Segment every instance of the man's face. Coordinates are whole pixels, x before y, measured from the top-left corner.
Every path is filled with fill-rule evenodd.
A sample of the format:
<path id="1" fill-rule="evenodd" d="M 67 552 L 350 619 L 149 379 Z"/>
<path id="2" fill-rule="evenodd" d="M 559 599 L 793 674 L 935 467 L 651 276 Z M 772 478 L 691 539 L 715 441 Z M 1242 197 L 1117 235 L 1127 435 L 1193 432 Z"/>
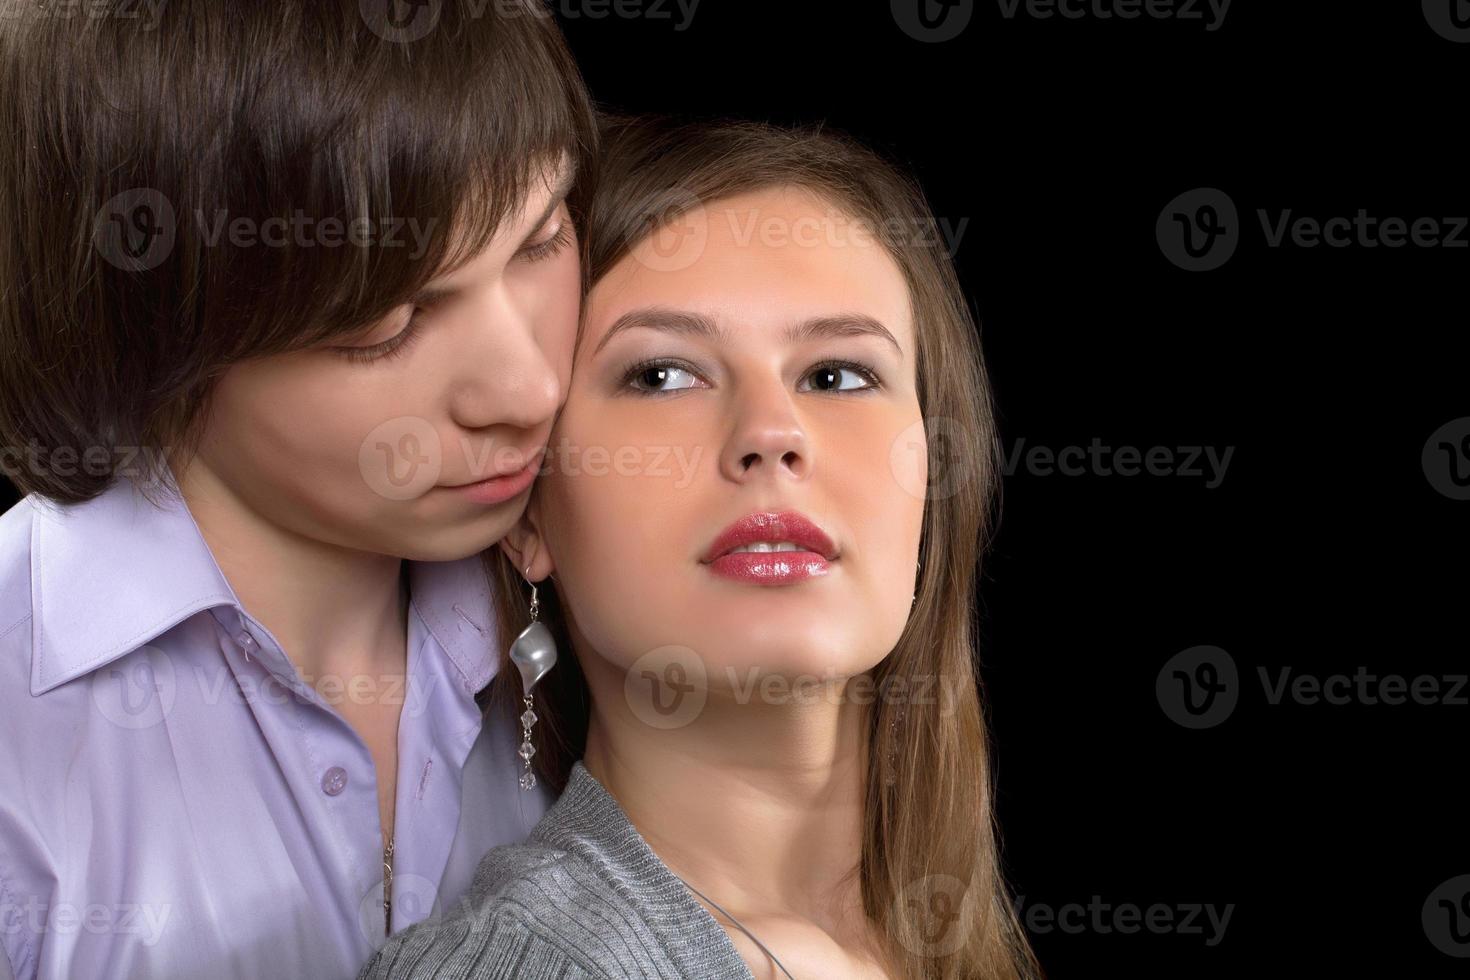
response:
<path id="1" fill-rule="evenodd" d="M 348 346 L 325 345 L 233 364 L 217 384 L 197 456 L 185 465 L 206 467 L 212 483 L 230 490 L 243 505 L 277 526 L 310 538 L 356 549 L 420 560 L 453 560 L 479 552 L 501 538 L 521 515 L 555 416 L 567 392 L 581 295 L 577 239 L 564 201 L 566 165 L 533 183 L 533 192 L 485 249 L 468 262 L 433 280 L 421 294 L 433 299 L 397 308 Z M 492 484 L 480 482 L 499 474 L 513 474 Z"/>

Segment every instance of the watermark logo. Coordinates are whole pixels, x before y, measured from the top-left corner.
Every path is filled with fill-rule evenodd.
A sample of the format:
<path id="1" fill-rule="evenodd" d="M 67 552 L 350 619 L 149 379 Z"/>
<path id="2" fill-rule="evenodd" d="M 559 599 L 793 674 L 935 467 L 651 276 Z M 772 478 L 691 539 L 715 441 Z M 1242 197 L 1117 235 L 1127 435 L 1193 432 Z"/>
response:
<path id="1" fill-rule="evenodd" d="M 1017 897 L 1016 910 L 1027 931 L 1039 935 L 1056 931 L 1067 934 L 1135 934 L 1140 932 L 1157 935 L 1203 936 L 1206 947 L 1213 947 L 1222 942 L 1235 908 L 1234 902 L 1218 908 L 1214 903 L 1156 903 L 1143 907 L 1134 903 L 1111 903 L 1094 894 L 1086 905 L 1076 902 L 1055 906 L 1044 903 L 1026 904 L 1025 897 Z"/>
<path id="2" fill-rule="evenodd" d="M 93 672 L 90 681 L 90 694 L 97 709 L 106 719 L 122 729 L 141 730 L 158 725 L 171 713 L 177 697 L 177 680 L 174 665 L 166 652 L 157 647 L 146 645 L 128 655 Z"/>
<path id="3" fill-rule="evenodd" d="M 0 931 L 13 936 L 32 937 L 40 937 L 48 934 L 70 936 L 82 933 L 93 936 L 134 936 L 143 947 L 152 947 L 160 940 L 173 909 L 171 904 L 124 902 L 111 903 L 95 902 L 80 904 L 65 901 L 53 902 L 41 896 L 29 895 L 22 901 L 12 900 L 6 892 L 6 898 L 0 902 Z"/>
<path id="4" fill-rule="evenodd" d="M 1240 686 L 1237 668 L 1232 657 L 1224 650 L 1216 646 L 1200 645 L 1177 653 L 1164 664 L 1156 677 L 1156 695 L 1163 711 L 1173 721 L 1185 728 L 1198 729 L 1211 728 L 1225 721 L 1235 709 L 1240 696 Z"/>
<path id="5" fill-rule="evenodd" d="M 1181 193 L 1164 206 L 1156 221 L 1156 236 L 1163 254 L 1175 265 L 1187 271 L 1209 271 L 1223 266 L 1235 252 L 1241 237 L 1238 215 L 1233 201 L 1221 190 L 1205 187 Z"/>
<path id="6" fill-rule="evenodd" d="M 406 925 L 431 920 L 438 921 L 442 915 L 439 891 L 433 882 L 419 874 L 395 871 L 392 877 L 391 913 L 395 932 Z M 380 878 L 361 900 L 358 911 L 358 922 L 362 935 L 373 944 L 381 942 L 385 925 L 384 902 L 384 882 Z"/>
<path id="7" fill-rule="evenodd" d="M 693 722 L 701 713 L 708 698 L 707 670 L 703 660 L 692 648 L 679 645 L 667 645 L 652 650 L 638 658 L 626 672 L 624 687 L 625 698 L 634 715 L 650 727 L 665 730 L 681 728 Z"/>
<path id="8" fill-rule="evenodd" d="M 55 20 L 69 20 L 84 19 L 89 21 L 112 20 L 131 21 L 139 32 L 150 32 L 159 28 L 167 0 L 44 0 L 6 0 L 0 3 L 0 24 L 13 21 L 50 19 Z"/>
<path id="9" fill-rule="evenodd" d="M 1015 440 L 1010 450 L 1003 450 L 1003 474 L 1009 478 L 1022 464 L 1031 476 L 1049 476 L 1055 474 L 1067 476 L 1129 477 L 1143 475 L 1203 479 L 1205 489 L 1217 489 L 1223 481 L 1235 447 L 1193 446 L 1111 447 L 1095 436 L 1088 446 L 1073 445 L 1056 448 L 1041 446 L 1027 446 L 1024 438 Z"/>
<path id="10" fill-rule="evenodd" d="M 1232 0 L 997 0 L 1003 19 L 1014 20 L 1020 12 L 1033 19 L 1046 20 L 1058 17 L 1068 20 L 1088 20 L 1099 21 L 1148 19 L 1177 21 L 1183 23 L 1202 22 L 1206 32 L 1214 32 L 1222 27 Z"/>
<path id="11" fill-rule="evenodd" d="M 1422 0 L 1423 13 L 1428 25 L 1440 36 L 1454 43 L 1470 43 L 1470 0 Z"/>
<path id="12" fill-rule="evenodd" d="M 664 273 L 681 271 L 694 265 L 704 254 L 709 240 L 709 215 L 698 196 L 681 188 L 670 188 L 657 195 L 656 203 L 640 216 L 639 224 L 629 233 L 636 244 L 633 253 L 639 262 L 651 271 Z"/>
<path id="13" fill-rule="evenodd" d="M 362 477 L 376 493 L 390 500 L 407 500 L 421 495 L 436 484 L 442 469 L 442 452 L 438 432 L 427 420 L 412 416 L 403 416 L 385 421 L 373 429 L 359 446 L 359 466 Z"/>
<path id="14" fill-rule="evenodd" d="M 1470 958 L 1470 875 L 1460 875 L 1444 882 L 1432 891 L 1425 901 L 1421 911 L 1422 926 L 1429 941 L 1442 953 L 1453 958 Z"/>
<path id="15" fill-rule="evenodd" d="M 948 499 L 961 491 L 976 475 L 975 461 L 964 451 L 970 442 L 965 429 L 957 420 L 947 417 L 936 416 L 916 421 L 901 431 L 890 444 L 889 460 L 890 472 L 901 488 L 916 499 Z"/>
<path id="16" fill-rule="evenodd" d="M 968 26 L 974 14 L 974 0 L 891 0 L 891 12 L 895 21 L 902 30 L 913 39 L 927 43 L 941 43 L 958 37 Z"/>
<path id="17" fill-rule="evenodd" d="M 1463 417 L 1445 423 L 1426 440 L 1421 455 L 1421 465 L 1430 485 L 1441 494 L 1453 500 L 1470 500 L 1470 417 Z"/>
<path id="18" fill-rule="evenodd" d="M 1397 249 L 1402 247 L 1456 249 L 1470 248 L 1470 236 L 1466 235 L 1470 217 L 1459 215 L 1405 217 L 1375 215 L 1360 207 L 1353 215 L 1339 214 L 1323 218 L 1297 214 L 1292 208 L 1256 208 L 1255 212 L 1265 246 L 1270 249 Z M 1230 196 L 1214 188 L 1201 188 L 1181 194 L 1164 207 L 1156 222 L 1156 234 L 1161 251 L 1171 263 L 1188 271 L 1210 271 L 1221 266 L 1232 256 L 1244 231 Z"/>
<path id="19" fill-rule="evenodd" d="M 125 272 L 141 272 L 155 268 L 169 256 L 173 248 L 177 231 L 176 215 L 172 204 L 164 194 L 152 188 L 134 188 L 119 193 L 104 203 L 95 216 L 93 230 L 94 246 L 108 262 Z"/>
<path id="20" fill-rule="evenodd" d="M 443 0 L 359 0 L 359 12 L 364 22 L 375 35 L 391 43 L 408 44 L 426 37 L 438 24 L 442 14 Z"/>
<path id="21" fill-rule="evenodd" d="M 890 916 L 902 925 L 896 931 L 901 943 L 912 953 L 925 957 L 941 957 L 951 955 L 963 947 L 975 922 L 975 891 L 958 878 L 947 874 L 933 874 L 910 883 L 896 893 Z"/>
<path id="22" fill-rule="evenodd" d="M 1287 666 L 1272 668 L 1258 666 L 1255 672 L 1265 706 L 1273 708 L 1288 704 L 1304 707 L 1331 706 L 1398 706 L 1402 705 L 1470 707 L 1470 675 L 1422 675 L 1377 674 L 1360 665 L 1351 673 L 1316 674 Z M 1205 645 L 1180 652 L 1167 661 L 1156 678 L 1156 694 L 1163 712 L 1177 724 L 1190 729 L 1213 728 L 1228 719 L 1244 693 L 1244 686 L 1232 657 L 1221 648 Z"/>

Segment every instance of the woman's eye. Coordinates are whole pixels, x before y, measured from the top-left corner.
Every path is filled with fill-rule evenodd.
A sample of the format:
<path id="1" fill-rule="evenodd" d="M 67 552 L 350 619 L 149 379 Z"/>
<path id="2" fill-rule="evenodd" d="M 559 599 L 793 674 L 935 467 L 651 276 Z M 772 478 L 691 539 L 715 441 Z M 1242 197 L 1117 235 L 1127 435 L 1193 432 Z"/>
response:
<path id="1" fill-rule="evenodd" d="M 809 373 L 808 377 L 815 379 L 815 390 L 824 391 L 863 390 L 880 387 L 880 383 L 875 373 L 864 365 L 851 362 L 833 362 L 818 366 Z M 856 380 L 858 384 L 844 384 L 844 375 Z"/>
<path id="2" fill-rule="evenodd" d="M 641 394 L 655 394 L 704 386 L 703 379 L 692 369 L 676 362 L 664 360 L 653 360 L 634 364 L 623 373 L 623 388 L 629 388 Z M 823 363 L 812 369 L 805 377 L 815 379 L 814 387 L 798 386 L 798 391 L 858 392 L 878 389 L 883 385 L 874 370 L 858 362 L 839 361 Z"/>
<path id="3" fill-rule="evenodd" d="M 672 363 L 659 361 L 633 365 L 625 374 L 625 383 L 638 391 L 647 392 L 655 392 L 679 390 L 691 387 L 699 380 L 693 371 Z"/>

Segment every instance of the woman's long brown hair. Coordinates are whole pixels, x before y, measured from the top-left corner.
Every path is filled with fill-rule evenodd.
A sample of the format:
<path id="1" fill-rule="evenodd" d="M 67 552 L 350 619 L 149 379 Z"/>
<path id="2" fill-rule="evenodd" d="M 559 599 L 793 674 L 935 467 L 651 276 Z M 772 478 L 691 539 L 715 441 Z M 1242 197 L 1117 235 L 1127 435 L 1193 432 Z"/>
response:
<path id="1" fill-rule="evenodd" d="M 871 673 L 879 691 L 914 691 L 916 698 L 872 698 L 867 717 L 868 771 L 860 876 L 865 914 L 902 978 L 1009 980 L 1042 976 L 1016 915 L 1002 874 L 993 805 L 993 779 L 974 642 L 976 578 L 998 491 L 998 453 L 991 397 L 975 324 L 924 194 L 915 181 L 873 151 L 824 127 L 785 128 L 741 121 L 686 121 L 653 117 L 610 117 L 603 123 L 600 177 L 584 238 L 588 282 L 595 285 L 636 243 L 692 205 L 773 187 L 797 186 L 815 193 L 882 240 L 907 282 L 916 327 L 918 395 L 928 437 L 930 490 L 925 500 L 917 603 L 895 648 Z M 585 746 L 590 696 L 575 657 L 566 656 L 537 688 L 536 772 L 559 792 Z M 529 591 L 519 571 L 495 547 L 485 554 L 496 597 L 502 651 L 528 622 Z M 521 693 L 518 673 L 506 661 L 487 693 L 513 719 Z M 539 584 L 543 614 L 563 652 L 571 650 L 554 580 Z M 935 678 L 928 697 L 916 687 Z"/>

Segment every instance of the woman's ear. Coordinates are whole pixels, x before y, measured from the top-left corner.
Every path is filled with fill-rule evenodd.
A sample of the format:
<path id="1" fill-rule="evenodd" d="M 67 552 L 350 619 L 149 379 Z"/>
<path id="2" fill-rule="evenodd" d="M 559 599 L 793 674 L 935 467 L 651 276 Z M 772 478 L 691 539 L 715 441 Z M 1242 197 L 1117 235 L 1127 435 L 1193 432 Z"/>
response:
<path id="1" fill-rule="evenodd" d="M 500 546 L 519 572 L 531 582 L 536 583 L 545 579 L 555 571 L 555 563 L 541 531 L 541 520 L 538 495 L 534 494 L 522 516 L 517 523 L 500 542 Z"/>

